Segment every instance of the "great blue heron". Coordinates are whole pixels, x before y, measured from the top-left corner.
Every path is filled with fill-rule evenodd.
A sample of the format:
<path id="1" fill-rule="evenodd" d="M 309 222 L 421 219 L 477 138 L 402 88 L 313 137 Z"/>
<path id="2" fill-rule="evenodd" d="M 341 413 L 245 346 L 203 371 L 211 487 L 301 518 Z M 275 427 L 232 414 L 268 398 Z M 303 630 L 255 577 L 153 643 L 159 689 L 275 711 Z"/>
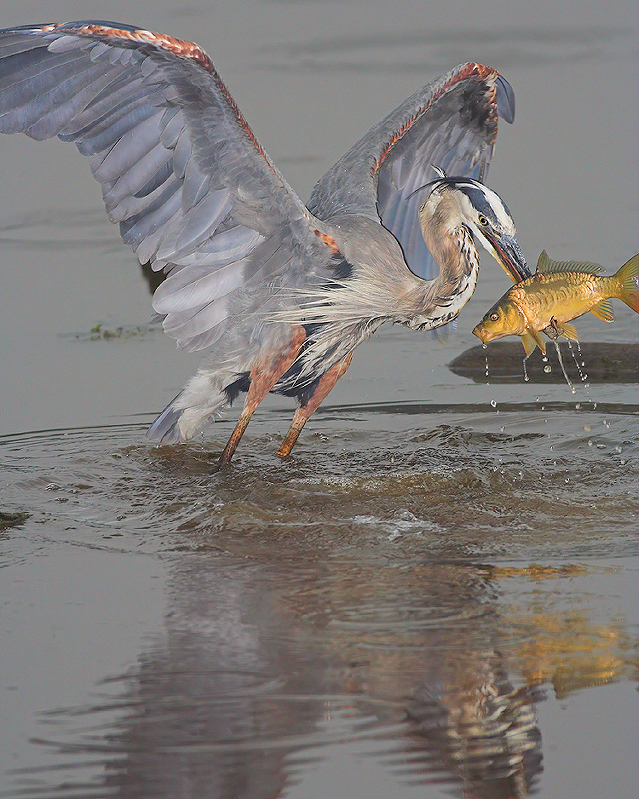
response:
<path id="1" fill-rule="evenodd" d="M 120 23 L 84 21 L 19 27 L 0 32 L 0 132 L 23 132 L 37 140 L 53 137 L 75 142 L 102 186 L 107 213 L 140 260 L 167 274 L 152 299 L 165 330 L 184 350 L 212 350 L 195 375 L 149 429 L 148 438 L 168 443 L 190 440 L 242 392 L 247 392 L 245 407 L 220 459 L 229 462 L 255 408 L 270 390 L 297 398 L 294 420 L 277 454 L 288 456 L 304 424 L 349 366 L 354 348 L 387 320 L 419 329 L 432 329 L 453 319 L 475 289 L 478 263 L 473 234 L 517 281 L 531 275 L 518 247 L 511 215 L 497 195 L 482 184 L 493 149 L 499 115 L 512 122 L 515 102 L 511 87 L 494 69 L 475 63 L 465 63 L 416 92 L 360 140 L 318 183 L 305 207 L 254 137 L 206 53 L 194 44 Z"/>

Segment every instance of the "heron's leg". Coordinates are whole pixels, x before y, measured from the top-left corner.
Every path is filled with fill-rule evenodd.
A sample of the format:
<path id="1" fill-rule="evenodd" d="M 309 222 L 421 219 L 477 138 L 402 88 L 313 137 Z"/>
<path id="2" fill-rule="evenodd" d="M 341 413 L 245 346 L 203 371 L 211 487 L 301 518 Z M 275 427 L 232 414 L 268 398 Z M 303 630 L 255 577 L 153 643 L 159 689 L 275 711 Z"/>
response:
<path id="1" fill-rule="evenodd" d="M 352 352 L 328 370 L 320 379 L 315 391 L 305 406 L 298 405 L 290 428 L 277 453 L 278 457 L 285 457 L 289 455 L 300 433 L 306 422 L 324 400 L 336 383 L 349 367 L 352 356 Z"/>
<path id="2" fill-rule="evenodd" d="M 250 383 L 243 409 L 236 425 L 220 457 L 219 464 L 225 464 L 229 463 L 254 412 L 260 403 L 281 377 L 292 365 L 306 336 L 304 327 L 297 327 L 287 345 L 274 355 L 256 363 L 250 373 Z"/>

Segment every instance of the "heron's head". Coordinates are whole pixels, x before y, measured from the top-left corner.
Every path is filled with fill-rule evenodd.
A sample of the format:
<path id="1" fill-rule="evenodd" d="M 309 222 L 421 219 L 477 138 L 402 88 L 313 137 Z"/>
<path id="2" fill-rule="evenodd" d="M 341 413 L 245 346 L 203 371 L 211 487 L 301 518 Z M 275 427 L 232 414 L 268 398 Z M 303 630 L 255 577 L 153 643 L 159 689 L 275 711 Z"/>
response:
<path id="1" fill-rule="evenodd" d="M 516 229 L 510 212 L 505 204 L 497 194 L 486 186 L 470 178 L 443 176 L 432 183 L 429 196 L 420 209 L 420 215 L 431 213 L 433 218 L 439 217 L 438 223 L 451 229 L 461 224 L 465 225 L 488 252 L 493 255 L 515 283 L 532 276 L 516 239 Z"/>

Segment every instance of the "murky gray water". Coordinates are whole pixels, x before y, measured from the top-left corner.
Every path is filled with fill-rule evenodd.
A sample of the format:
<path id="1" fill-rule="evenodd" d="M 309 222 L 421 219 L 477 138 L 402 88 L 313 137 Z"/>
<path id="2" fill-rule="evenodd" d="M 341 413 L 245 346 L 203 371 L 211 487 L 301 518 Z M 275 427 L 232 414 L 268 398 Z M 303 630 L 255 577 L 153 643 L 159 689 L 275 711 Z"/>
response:
<path id="1" fill-rule="evenodd" d="M 198 362 L 149 325 L 150 293 L 135 260 L 105 220 L 97 187 L 74 147 L 4 136 L 0 142 L 0 349 L 0 511 L 31 514 L 0 532 L 0 795 L 33 799 L 120 797 L 431 799 L 445 796 L 622 799 L 637 795 L 637 542 L 638 384 L 613 363 L 636 359 L 639 318 L 617 302 L 617 322 L 577 321 L 591 378 L 571 389 L 538 368 L 524 384 L 519 365 L 488 347 L 488 382 L 482 355 L 467 372 L 447 366 L 477 342 L 469 331 L 507 286 L 505 275 L 485 256 L 476 295 L 460 317 L 459 332 L 444 344 L 408 330 L 387 329 L 357 351 L 352 367 L 305 430 L 291 460 L 280 462 L 274 455 L 294 409 L 281 397 L 264 402 L 251 424 L 231 468 L 218 473 L 214 462 L 234 424 L 235 409 L 194 445 L 157 449 L 144 442 L 144 428 L 181 386 Z M 638 250 L 636 8 L 623 0 L 593 8 L 561 2 L 550 11 L 491 2 L 425 8 L 423 3 L 240 2 L 219 7 L 111 2 L 108 14 L 96 3 L 59 2 L 43 16 L 41 2 L 5 3 L 2 24 L 109 16 L 198 41 L 210 53 L 258 137 L 302 196 L 355 139 L 418 86 L 465 59 L 483 60 L 504 72 L 518 95 L 515 126 L 502 125 L 489 182 L 509 202 L 529 261 L 545 247 L 552 258 L 596 260 L 612 271 Z"/>

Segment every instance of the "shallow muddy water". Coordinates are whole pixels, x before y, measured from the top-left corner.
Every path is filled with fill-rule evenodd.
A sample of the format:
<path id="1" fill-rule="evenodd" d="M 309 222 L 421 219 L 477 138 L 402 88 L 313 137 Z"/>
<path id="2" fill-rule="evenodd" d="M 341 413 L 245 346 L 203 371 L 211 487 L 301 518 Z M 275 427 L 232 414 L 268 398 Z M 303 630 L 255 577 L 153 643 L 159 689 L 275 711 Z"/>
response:
<path id="1" fill-rule="evenodd" d="M 471 329 L 507 287 L 507 278 L 485 254 L 476 294 L 460 317 L 458 331 L 444 342 L 405 329 L 385 328 L 356 352 L 352 367 L 304 430 L 292 457 L 282 462 L 274 456 L 294 410 L 285 398 L 271 398 L 257 412 L 230 468 L 218 470 L 215 463 L 238 414 L 235 407 L 192 446 L 150 447 L 143 432 L 198 364 L 150 324 L 149 288 L 134 258 L 107 223 L 86 165 L 71 146 L 2 137 L 0 215 L 1 301 L 0 529 L 0 796 L 34 799 L 113 797 L 432 799 L 440 797 L 626 799 L 637 794 L 639 410 L 636 376 L 638 317 L 616 302 L 617 321 L 577 320 L 587 378 L 569 389 L 550 350 L 550 375 L 534 357 L 525 383 L 516 347 L 475 351 Z M 509 202 L 529 261 L 545 247 L 552 258 L 600 261 L 610 273 L 637 251 L 636 50 L 634 6 L 618 1 L 574 19 L 574 4 L 559 4 L 549 16 L 496 3 L 423 11 L 423 3 L 318 3 L 239 3 L 219 10 L 114 2 L 108 16 L 196 40 L 210 53 L 259 139 L 302 196 L 356 138 L 418 86 L 470 57 L 499 67 L 514 86 L 518 105 L 515 126 L 502 125 L 488 182 Z M 5 25 L 41 20 L 41 3 L 6 5 Z M 56 3 L 56 18 L 105 17 L 96 4 Z"/>

